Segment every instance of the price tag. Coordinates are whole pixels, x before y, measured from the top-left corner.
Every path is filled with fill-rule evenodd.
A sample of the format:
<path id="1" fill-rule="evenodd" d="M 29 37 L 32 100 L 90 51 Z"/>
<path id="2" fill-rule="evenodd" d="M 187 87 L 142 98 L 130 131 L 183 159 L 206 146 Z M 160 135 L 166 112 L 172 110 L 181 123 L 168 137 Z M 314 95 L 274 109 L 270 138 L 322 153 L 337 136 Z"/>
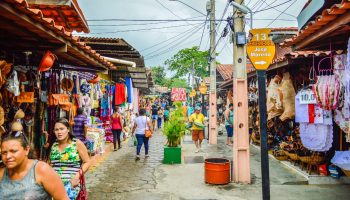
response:
<path id="1" fill-rule="evenodd" d="M 302 90 L 304 91 L 300 91 L 299 98 L 300 105 L 301 104 L 317 104 L 317 103 L 316 99 L 312 90 Z"/>

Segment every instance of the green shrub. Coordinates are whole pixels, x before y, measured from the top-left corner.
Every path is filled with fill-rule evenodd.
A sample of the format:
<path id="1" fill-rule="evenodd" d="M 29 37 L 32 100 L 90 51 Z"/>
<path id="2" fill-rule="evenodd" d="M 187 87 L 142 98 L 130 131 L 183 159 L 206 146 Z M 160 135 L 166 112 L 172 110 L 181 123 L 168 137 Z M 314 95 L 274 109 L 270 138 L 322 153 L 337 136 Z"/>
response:
<path id="1" fill-rule="evenodd" d="M 163 134 L 167 137 L 167 146 L 172 147 L 176 147 L 180 144 L 181 140 L 181 137 L 184 135 L 185 131 L 185 121 L 182 110 L 182 103 L 180 102 L 174 102 L 175 109 L 171 111 L 169 120 L 164 124 Z"/>

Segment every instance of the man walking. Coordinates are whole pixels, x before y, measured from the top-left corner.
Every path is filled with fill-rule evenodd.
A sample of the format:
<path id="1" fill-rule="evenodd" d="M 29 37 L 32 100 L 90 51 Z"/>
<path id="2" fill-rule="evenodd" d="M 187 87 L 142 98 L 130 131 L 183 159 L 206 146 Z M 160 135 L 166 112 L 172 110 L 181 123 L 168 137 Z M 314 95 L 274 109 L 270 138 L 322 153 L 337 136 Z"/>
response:
<path id="1" fill-rule="evenodd" d="M 86 114 L 85 116 L 83 108 L 78 108 L 77 110 L 77 114 L 74 119 L 73 132 L 74 135 L 80 140 L 84 142 L 86 139 L 87 128 L 87 124 L 88 120 Z"/>
<path id="2" fill-rule="evenodd" d="M 190 116 L 189 121 L 191 123 L 193 123 L 192 128 L 192 139 L 194 142 L 196 146 L 196 148 L 195 152 L 198 153 L 201 149 L 201 145 L 202 141 L 204 138 L 204 124 L 205 118 L 203 114 L 201 113 L 201 109 L 200 107 L 196 107 L 195 109 L 195 113 L 194 113 Z"/>

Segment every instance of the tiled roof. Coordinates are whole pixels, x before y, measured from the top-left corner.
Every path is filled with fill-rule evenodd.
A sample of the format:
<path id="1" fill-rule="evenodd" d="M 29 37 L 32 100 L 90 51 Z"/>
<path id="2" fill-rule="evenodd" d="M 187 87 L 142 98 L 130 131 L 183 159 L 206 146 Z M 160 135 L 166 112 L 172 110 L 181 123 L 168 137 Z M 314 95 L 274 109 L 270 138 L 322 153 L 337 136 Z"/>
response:
<path id="1" fill-rule="evenodd" d="M 51 18 L 55 20 L 56 25 L 60 25 L 65 27 L 67 30 L 72 31 L 82 32 L 82 31 L 86 33 L 90 32 L 82 11 L 79 6 L 77 1 L 76 0 L 64 1 L 58 1 L 54 2 L 50 1 L 46 3 L 38 3 L 38 1 L 34 0 L 27 0 L 28 3 L 30 8 L 34 8 L 39 9 L 41 10 L 45 18 Z"/>
<path id="2" fill-rule="evenodd" d="M 233 65 L 231 64 L 218 64 L 217 66 L 217 70 L 224 80 L 227 80 L 232 78 L 233 72 Z"/>
<path id="3" fill-rule="evenodd" d="M 334 4 L 331 8 L 323 10 L 321 15 L 317 16 L 315 20 L 308 22 L 307 24 L 303 29 L 299 31 L 297 35 L 289 39 L 287 39 L 280 45 L 285 46 L 290 46 L 302 41 L 302 40 L 311 35 L 315 33 L 319 30 L 326 25 L 330 23 L 340 15 L 349 12 L 350 8 L 350 0 L 343 0 L 338 4 Z"/>
<path id="4" fill-rule="evenodd" d="M 93 58 L 99 63 L 107 68 L 114 67 L 115 67 L 113 64 L 103 59 L 101 55 L 97 53 L 84 43 L 83 42 L 79 42 L 79 37 L 75 36 L 73 36 L 71 32 L 64 30 L 66 29 L 62 26 L 56 25 L 54 20 L 50 18 L 45 18 L 41 10 L 37 9 L 33 9 L 29 8 L 29 6 L 26 0 L 3 0 L 12 6 L 18 11 L 27 15 L 34 21 L 41 24 L 42 25 L 46 28 L 52 31 L 56 34 L 62 37 L 71 43 L 71 44 L 87 54 L 91 57 Z"/>

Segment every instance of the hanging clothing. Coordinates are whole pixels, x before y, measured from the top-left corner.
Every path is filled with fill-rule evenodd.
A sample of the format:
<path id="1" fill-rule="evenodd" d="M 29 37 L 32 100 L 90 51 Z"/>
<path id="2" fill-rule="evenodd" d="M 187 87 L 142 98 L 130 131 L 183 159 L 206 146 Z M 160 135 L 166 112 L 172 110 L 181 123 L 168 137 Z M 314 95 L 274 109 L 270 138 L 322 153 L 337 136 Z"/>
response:
<path id="1" fill-rule="evenodd" d="M 115 92 L 115 103 L 116 105 L 120 105 L 124 103 L 125 101 L 125 89 L 124 84 L 117 83 L 116 85 Z"/>
<path id="2" fill-rule="evenodd" d="M 132 103 L 132 79 L 130 77 L 126 77 L 126 81 L 127 91 L 128 96 L 127 99 L 128 103 Z"/>

